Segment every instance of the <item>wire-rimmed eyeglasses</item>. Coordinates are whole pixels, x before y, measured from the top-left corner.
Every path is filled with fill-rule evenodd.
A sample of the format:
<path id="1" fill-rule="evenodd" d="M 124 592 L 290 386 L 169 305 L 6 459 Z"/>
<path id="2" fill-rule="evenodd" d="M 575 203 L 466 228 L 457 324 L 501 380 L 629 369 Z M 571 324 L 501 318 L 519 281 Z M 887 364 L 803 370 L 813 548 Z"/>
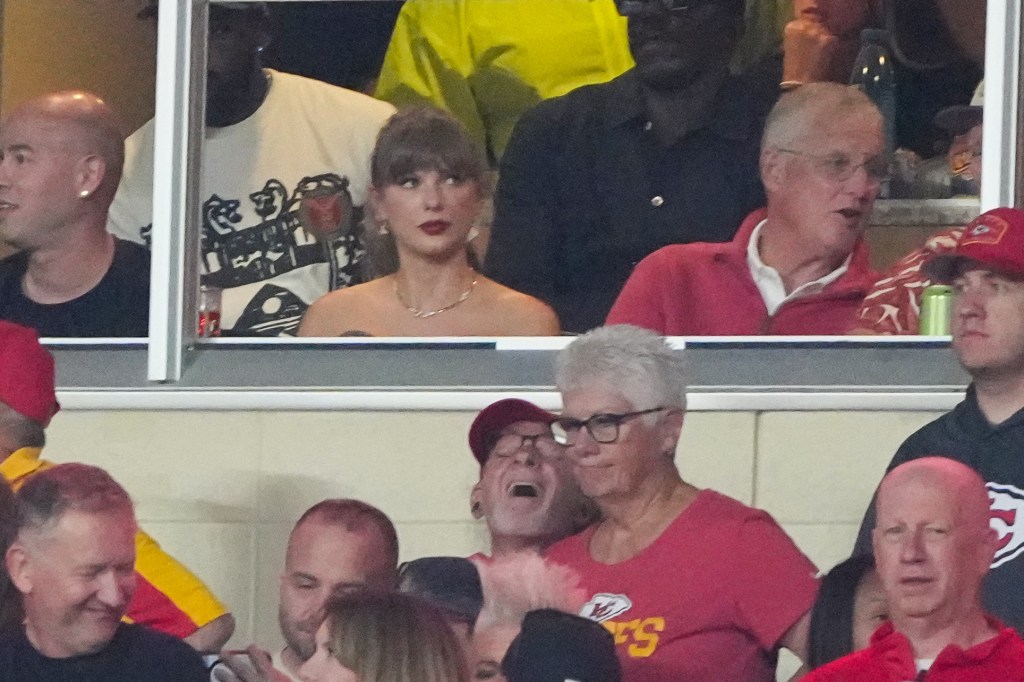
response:
<path id="1" fill-rule="evenodd" d="M 543 453 L 548 453 L 559 447 L 552 433 L 548 432 L 537 434 L 525 435 L 511 432 L 498 435 L 489 451 L 490 456 L 503 457 L 511 457 L 524 448 L 528 443 Z"/>
<path id="2" fill-rule="evenodd" d="M 874 182 L 881 182 L 890 176 L 890 165 L 888 159 L 885 155 L 880 155 L 869 157 L 858 163 L 846 153 L 836 152 L 828 154 L 816 154 L 793 149 L 779 148 L 777 151 L 803 157 L 811 160 L 819 172 L 830 181 L 839 182 L 844 182 L 850 179 L 859 168 L 863 167 L 869 179 Z"/>
<path id="3" fill-rule="evenodd" d="M 662 406 L 649 409 L 624 413 L 602 413 L 596 414 L 585 420 L 564 417 L 556 420 L 552 425 L 552 430 L 556 441 L 569 445 L 574 444 L 584 428 L 596 442 L 605 444 L 614 443 L 619 437 L 620 426 L 625 422 L 636 417 L 662 411 L 669 408 Z"/>

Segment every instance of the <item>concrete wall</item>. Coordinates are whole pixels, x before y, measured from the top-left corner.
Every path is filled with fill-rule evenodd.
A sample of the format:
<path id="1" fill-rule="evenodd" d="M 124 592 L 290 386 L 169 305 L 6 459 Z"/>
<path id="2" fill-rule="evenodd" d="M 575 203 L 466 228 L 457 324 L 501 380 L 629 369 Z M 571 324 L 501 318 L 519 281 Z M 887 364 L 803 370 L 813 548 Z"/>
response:
<path id="1" fill-rule="evenodd" d="M 398 525 L 403 560 L 430 554 L 465 555 L 485 547 L 485 534 L 469 515 L 467 497 L 478 471 L 464 441 L 473 413 L 274 412 L 64 412 L 51 424 L 46 456 L 55 461 L 81 460 L 108 468 L 135 496 L 142 525 L 173 554 L 193 569 L 232 609 L 238 618 L 237 645 L 255 641 L 274 648 L 281 642 L 276 623 L 277 582 L 289 528 L 304 509 L 324 497 L 356 496 L 383 508 Z M 696 412 L 688 415 L 677 459 L 685 478 L 700 486 L 712 487 L 771 512 L 819 567 L 826 569 L 848 554 L 862 513 L 889 458 L 903 438 L 938 414 L 858 412 Z"/>

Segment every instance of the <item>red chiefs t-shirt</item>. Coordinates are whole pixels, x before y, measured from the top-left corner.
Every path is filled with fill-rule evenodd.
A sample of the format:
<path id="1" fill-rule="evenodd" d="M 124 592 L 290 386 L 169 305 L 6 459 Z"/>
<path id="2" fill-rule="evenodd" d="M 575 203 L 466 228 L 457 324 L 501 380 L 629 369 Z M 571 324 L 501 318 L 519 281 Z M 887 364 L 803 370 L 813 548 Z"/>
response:
<path id="1" fill-rule="evenodd" d="M 817 590 L 816 569 L 768 514 L 713 491 L 703 490 L 654 543 L 629 560 L 611 565 L 598 563 L 590 557 L 588 547 L 596 526 L 552 546 L 546 556 L 579 572 L 590 599 L 580 614 L 602 623 L 614 635 L 626 682 L 754 682 L 775 680 L 776 650 L 780 638 L 812 606 Z"/>

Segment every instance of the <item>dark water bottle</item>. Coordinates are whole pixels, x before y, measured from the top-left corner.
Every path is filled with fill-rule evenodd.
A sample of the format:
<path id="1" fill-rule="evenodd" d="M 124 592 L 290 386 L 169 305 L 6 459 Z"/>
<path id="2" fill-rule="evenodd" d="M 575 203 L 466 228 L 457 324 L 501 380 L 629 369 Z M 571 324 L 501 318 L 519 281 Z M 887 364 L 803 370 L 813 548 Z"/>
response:
<path id="1" fill-rule="evenodd" d="M 896 87 L 888 32 L 881 29 L 867 28 L 861 32 L 861 46 L 854 65 L 850 82 L 862 90 L 878 107 L 882 114 L 884 123 L 885 151 L 887 158 L 892 159 L 895 145 Z M 889 184 L 886 180 L 880 189 L 879 195 L 883 198 L 889 196 Z"/>

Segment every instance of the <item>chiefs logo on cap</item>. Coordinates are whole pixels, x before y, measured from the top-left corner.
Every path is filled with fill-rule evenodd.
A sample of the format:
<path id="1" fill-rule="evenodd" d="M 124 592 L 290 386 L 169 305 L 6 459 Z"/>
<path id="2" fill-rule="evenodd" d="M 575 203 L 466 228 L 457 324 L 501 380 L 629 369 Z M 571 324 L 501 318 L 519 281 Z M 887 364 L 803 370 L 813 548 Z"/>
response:
<path id="1" fill-rule="evenodd" d="M 991 502 L 991 514 L 990 525 L 998 534 L 998 545 L 991 568 L 995 568 L 1016 558 L 1024 552 L 1024 491 L 1010 485 L 991 483 L 986 484 Z"/>
<path id="2" fill-rule="evenodd" d="M 999 243 L 1009 228 L 1009 223 L 1001 217 L 985 213 L 968 226 L 960 240 L 959 246 L 964 246 L 968 244 L 987 244 L 991 245 Z"/>
<path id="3" fill-rule="evenodd" d="M 629 610 L 632 606 L 631 600 L 624 595 L 603 593 L 597 593 L 582 608 L 579 615 L 599 623 L 613 618 Z"/>

